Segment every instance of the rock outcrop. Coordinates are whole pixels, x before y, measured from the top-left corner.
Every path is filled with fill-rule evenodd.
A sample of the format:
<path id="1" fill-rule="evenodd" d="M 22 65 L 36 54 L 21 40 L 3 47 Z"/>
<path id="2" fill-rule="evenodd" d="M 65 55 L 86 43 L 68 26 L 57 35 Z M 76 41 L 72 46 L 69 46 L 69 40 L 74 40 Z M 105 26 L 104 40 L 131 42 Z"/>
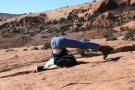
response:
<path id="1" fill-rule="evenodd" d="M 125 8 L 123 7 L 130 6 L 134 6 L 135 2 L 134 0 L 103 0 L 103 1 L 100 5 L 97 11 L 97 13 L 101 13 L 109 10 L 113 10 L 120 7 Z"/>
<path id="2" fill-rule="evenodd" d="M 47 18 L 46 14 L 44 14 L 40 13 L 42 14 L 37 14 L 27 15 L 23 15 L 17 18 L 13 18 L 6 21 L 2 23 L 1 22 L 0 28 L 5 28 L 9 29 L 10 32 L 19 32 L 17 33 L 22 32 L 29 32 L 27 31 L 33 28 L 38 28 L 42 27 L 43 28 L 44 27 L 46 22 L 47 22 Z"/>

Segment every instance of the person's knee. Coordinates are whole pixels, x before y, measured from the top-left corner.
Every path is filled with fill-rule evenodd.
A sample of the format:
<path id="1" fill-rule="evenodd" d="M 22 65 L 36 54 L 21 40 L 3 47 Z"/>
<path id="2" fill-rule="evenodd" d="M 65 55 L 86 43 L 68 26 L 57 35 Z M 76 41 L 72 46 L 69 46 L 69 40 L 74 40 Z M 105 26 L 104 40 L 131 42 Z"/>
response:
<path id="1" fill-rule="evenodd" d="M 53 39 L 52 37 L 51 43 L 51 47 L 54 48 L 60 48 L 62 44 L 62 42 L 64 38 L 65 37 L 54 37 Z"/>

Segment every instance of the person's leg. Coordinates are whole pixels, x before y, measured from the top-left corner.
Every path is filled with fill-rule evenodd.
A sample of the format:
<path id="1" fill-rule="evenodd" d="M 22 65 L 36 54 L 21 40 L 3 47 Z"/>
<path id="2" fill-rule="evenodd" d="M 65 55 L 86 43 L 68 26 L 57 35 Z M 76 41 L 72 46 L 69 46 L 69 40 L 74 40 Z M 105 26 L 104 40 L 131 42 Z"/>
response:
<path id="1" fill-rule="evenodd" d="M 52 57 L 56 60 L 60 57 L 66 55 L 67 54 L 66 49 L 67 48 L 75 48 L 90 49 L 94 49 L 98 50 L 100 47 L 100 45 L 95 43 L 83 41 L 82 40 L 78 40 L 62 37 L 54 37 L 51 41 L 52 55 Z"/>
<path id="2" fill-rule="evenodd" d="M 61 49 L 62 52 L 63 48 L 77 48 L 88 49 L 92 49 L 101 51 L 104 57 L 104 60 L 108 55 L 109 54 L 113 51 L 113 48 L 109 46 L 102 46 L 96 43 L 90 42 L 79 40 L 72 39 L 63 37 L 54 37 L 51 41 L 51 45 L 53 53 L 55 50 L 55 48 L 57 48 Z M 60 54 L 58 53 L 56 53 L 56 58 L 57 56 L 58 55 Z M 53 54 L 55 54 L 54 52 Z"/>
<path id="3" fill-rule="evenodd" d="M 89 42 L 81 40 L 77 40 L 63 37 L 54 37 L 51 41 L 51 47 L 54 48 L 61 48 L 59 49 L 66 48 L 77 48 L 88 49 L 92 49 L 99 50 L 101 46 L 99 44 L 91 42 Z"/>

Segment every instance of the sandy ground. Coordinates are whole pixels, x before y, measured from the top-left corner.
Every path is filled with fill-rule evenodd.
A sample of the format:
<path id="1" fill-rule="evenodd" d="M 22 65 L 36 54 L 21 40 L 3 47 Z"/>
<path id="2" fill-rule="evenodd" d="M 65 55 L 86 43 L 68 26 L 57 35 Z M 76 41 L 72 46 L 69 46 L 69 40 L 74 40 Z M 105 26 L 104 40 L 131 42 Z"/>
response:
<path id="1" fill-rule="evenodd" d="M 22 51 L 27 47 L 22 47 L 24 48 L 14 48 L 13 50 L 9 50 L 7 51 L 6 49 L 0 50 L 0 90 L 135 90 L 135 51 L 132 51 L 116 53 L 109 55 L 108 60 L 103 60 L 102 56 L 98 56 L 81 58 L 77 58 L 77 59 L 80 63 L 80 64 L 73 67 L 67 68 L 62 68 L 35 73 L 31 72 L 36 68 L 37 65 L 42 63 L 48 60 L 51 54 L 51 52 L 48 48 L 48 50 L 31 50 L 31 47 L 28 48 L 28 51 Z M 115 41 L 109 42 L 103 42 L 102 40 L 102 44 L 106 43 L 109 44 L 113 44 L 111 45 L 115 47 L 117 46 L 119 47 L 123 45 L 134 44 L 134 42 Z"/>

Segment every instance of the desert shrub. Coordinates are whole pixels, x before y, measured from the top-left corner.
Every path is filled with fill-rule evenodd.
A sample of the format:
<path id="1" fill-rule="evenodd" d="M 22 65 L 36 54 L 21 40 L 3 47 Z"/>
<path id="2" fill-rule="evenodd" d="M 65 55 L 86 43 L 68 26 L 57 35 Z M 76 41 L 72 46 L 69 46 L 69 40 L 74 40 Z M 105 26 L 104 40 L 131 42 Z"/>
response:
<path id="1" fill-rule="evenodd" d="M 60 35 L 66 35 L 66 33 L 65 32 L 61 32 Z"/>
<path id="2" fill-rule="evenodd" d="M 34 47 L 30 50 L 39 50 L 39 48 L 38 47 Z"/>
<path id="3" fill-rule="evenodd" d="M 48 25 L 52 23 L 52 21 L 47 21 L 46 24 Z"/>
<path id="4" fill-rule="evenodd" d="M 5 50 L 5 52 L 17 51 L 17 50 L 12 49 L 9 49 Z"/>
<path id="5" fill-rule="evenodd" d="M 119 16 L 120 20 L 120 24 L 123 24 L 124 22 L 123 15 L 121 15 Z"/>
<path id="6" fill-rule="evenodd" d="M 133 16 L 133 20 L 135 20 L 135 16 Z"/>
<path id="7" fill-rule="evenodd" d="M 35 32 L 31 33 L 28 34 L 31 36 L 33 36 L 37 33 Z"/>
<path id="8" fill-rule="evenodd" d="M 46 17 L 47 16 L 46 13 L 40 13 L 40 16 L 45 16 Z"/>
<path id="9" fill-rule="evenodd" d="M 61 23 L 62 23 L 66 22 L 66 18 L 62 17 L 59 21 Z"/>
<path id="10" fill-rule="evenodd" d="M 131 20 L 134 18 L 130 16 L 127 18 Z"/>
<path id="11" fill-rule="evenodd" d="M 120 27 L 120 30 L 125 31 L 129 29 L 126 27 Z"/>
<path id="12" fill-rule="evenodd" d="M 79 17 L 78 20 L 80 22 L 85 22 L 85 21 L 84 17 Z"/>
<path id="13" fill-rule="evenodd" d="M 49 38 L 47 36 L 43 35 L 41 36 L 39 37 L 41 38 Z"/>
<path id="14" fill-rule="evenodd" d="M 131 40 L 135 41 L 135 30 L 133 29 L 134 30 L 130 30 L 125 33 L 123 40 Z"/>
<path id="15" fill-rule="evenodd" d="M 106 34 L 105 33 L 104 38 L 106 38 L 106 41 L 110 41 L 117 40 L 117 37 L 112 34 Z"/>
<path id="16" fill-rule="evenodd" d="M 83 58 L 86 54 L 85 53 L 85 50 L 78 48 L 77 50 L 78 54 L 80 54 Z"/>
<path id="17" fill-rule="evenodd" d="M 23 51 L 28 51 L 28 49 L 23 49 Z"/>
<path id="18" fill-rule="evenodd" d="M 49 42 L 45 42 L 43 46 L 44 47 L 41 47 L 42 50 L 46 49 L 51 48 L 50 43 Z"/>
<path id="19" fill-rule="evenodd" d="M 0 35 L 4 38 L 10 38 L 15 36 L 16 34 L 15 33 L 11 33 L 6 30 L 2 30 L 1 32 L 0 30 Z"/>
<path id="20" fill-rule="evenodd" d="M 52 23 L 53 24 L 58 24 L 58 21 L 57 20 L 53 20 Z"/>
<path id="21" fill-rule="evenodd" d="M 85 13 L 87 10 L 88 9 L 81 9 L 81 13 Z"/>
<path id="22" fill-rule="evenodd" d="M 17 29 L 12 30 L 13 33 L 21 33 L 21 31 Z"/>

